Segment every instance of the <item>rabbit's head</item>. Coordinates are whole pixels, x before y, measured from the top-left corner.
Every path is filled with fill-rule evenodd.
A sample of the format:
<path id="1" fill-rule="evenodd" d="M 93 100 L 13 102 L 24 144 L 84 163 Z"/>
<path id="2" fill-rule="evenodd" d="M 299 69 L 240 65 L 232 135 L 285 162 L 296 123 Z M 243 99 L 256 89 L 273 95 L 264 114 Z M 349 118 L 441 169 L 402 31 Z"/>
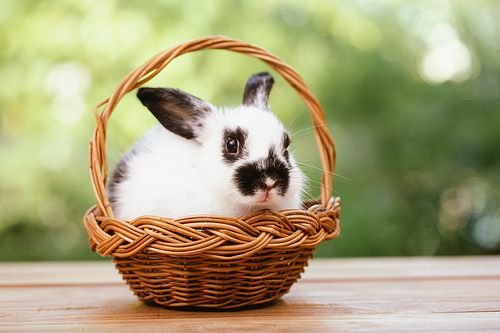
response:
<path id="1" fill-rule="evenodd" d="M 234 207 L 231 211 L 246 213 L 265 208 L 277 210 L 300 208 L 304 177 L 289 150 L 290 136 L 280 122 L 269 109 L 268 98 L 274 79 L 269 73 L 260 73 L 252 76 L 246 84 L 242 106 L 230 109 L 220 109 L 196 97 L 177 89 L 165 88 L 140 88 L 137 95 L 142 102 L 167 130 L 199 145 L 199 156 L 192 156 L 199 169 L 200 182 L 198 191 L 207 192 L 207 199 L 213 197 L 220 202 L 220 206 Z M 173 162 L 177 157 L 171 156 Z"/>

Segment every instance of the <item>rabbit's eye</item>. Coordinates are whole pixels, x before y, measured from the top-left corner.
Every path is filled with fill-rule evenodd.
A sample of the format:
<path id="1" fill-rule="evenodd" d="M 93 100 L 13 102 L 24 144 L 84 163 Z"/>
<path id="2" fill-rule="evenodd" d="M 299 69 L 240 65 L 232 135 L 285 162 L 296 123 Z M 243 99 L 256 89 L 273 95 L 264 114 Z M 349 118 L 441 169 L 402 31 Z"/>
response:
<path id="1" fill-rule="evenodd" d="M 231 137 L 227 139 L 226 144 L 226 152 L 230 154 L 235 154 L 239 151 L 238 150 L 239 143 L 237 139 Z"/>

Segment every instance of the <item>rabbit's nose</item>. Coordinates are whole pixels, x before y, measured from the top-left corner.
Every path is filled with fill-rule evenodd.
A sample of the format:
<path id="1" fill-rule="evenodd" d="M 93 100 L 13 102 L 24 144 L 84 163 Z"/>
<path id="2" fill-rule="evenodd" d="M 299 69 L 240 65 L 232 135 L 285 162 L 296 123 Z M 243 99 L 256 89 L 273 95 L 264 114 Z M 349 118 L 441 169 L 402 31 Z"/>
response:
<path id="1" fill-rule="evenodd" d="M 264 182 L 267 188 L 269 189 L 273 188 L 276 184 L 276 181 L 270 178 L 266 178 L 265 182 Z"/>

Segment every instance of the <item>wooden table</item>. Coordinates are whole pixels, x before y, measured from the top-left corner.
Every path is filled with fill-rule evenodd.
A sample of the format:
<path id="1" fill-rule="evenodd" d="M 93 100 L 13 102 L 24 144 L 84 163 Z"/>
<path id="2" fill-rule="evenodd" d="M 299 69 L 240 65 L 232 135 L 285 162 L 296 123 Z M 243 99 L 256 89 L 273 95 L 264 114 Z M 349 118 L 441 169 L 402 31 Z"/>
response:
<path id="1" fill-rule="evenodd" d="M 345 331 L 386 332 L 434 332 L 438 331 L 463 332 L 500 332 L 500 256 L 476 257 L 335 259 L 311 261 L 302 278 L 291 289 L 290 293 L 266 307 L 245 309 L 239 311 L 177 310 L 148 305 L 138 301 L 121 278 L 111 262 L 54 262 L 32 263 L 0 263 L 0 331 L 22 332 L 27 331 L 137 331 L 160 330 L 171 332 L 184 331 L 243 331 L 272 332 L 278 331 L 295 332 Z"/>

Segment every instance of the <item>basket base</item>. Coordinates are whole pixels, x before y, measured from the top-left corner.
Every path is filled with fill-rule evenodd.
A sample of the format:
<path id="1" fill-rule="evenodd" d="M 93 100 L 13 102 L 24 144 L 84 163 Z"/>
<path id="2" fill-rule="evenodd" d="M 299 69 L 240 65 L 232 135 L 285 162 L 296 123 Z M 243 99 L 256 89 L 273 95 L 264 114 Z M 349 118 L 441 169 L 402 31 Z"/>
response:
<path id="1" fill-rule="evenodd" d="M 294 251 L 271 251 L 257 253 L 244 259 L 240 259 L 224 261 L 195 258 L 187 258 L 167 255 L 162 256 L 157 253 L 138 253 L 134 256 L 129 258 L 115 258 L 114 261 L 123 278 L 141 301 L 152 302 L 162 306 L 173 307 L 188 307 L 230 309 L 268 303 L 279 298 L 288 292 L 293 283 L 297 281 L 315 250 L 306 248 L 300 248 Z"/>

